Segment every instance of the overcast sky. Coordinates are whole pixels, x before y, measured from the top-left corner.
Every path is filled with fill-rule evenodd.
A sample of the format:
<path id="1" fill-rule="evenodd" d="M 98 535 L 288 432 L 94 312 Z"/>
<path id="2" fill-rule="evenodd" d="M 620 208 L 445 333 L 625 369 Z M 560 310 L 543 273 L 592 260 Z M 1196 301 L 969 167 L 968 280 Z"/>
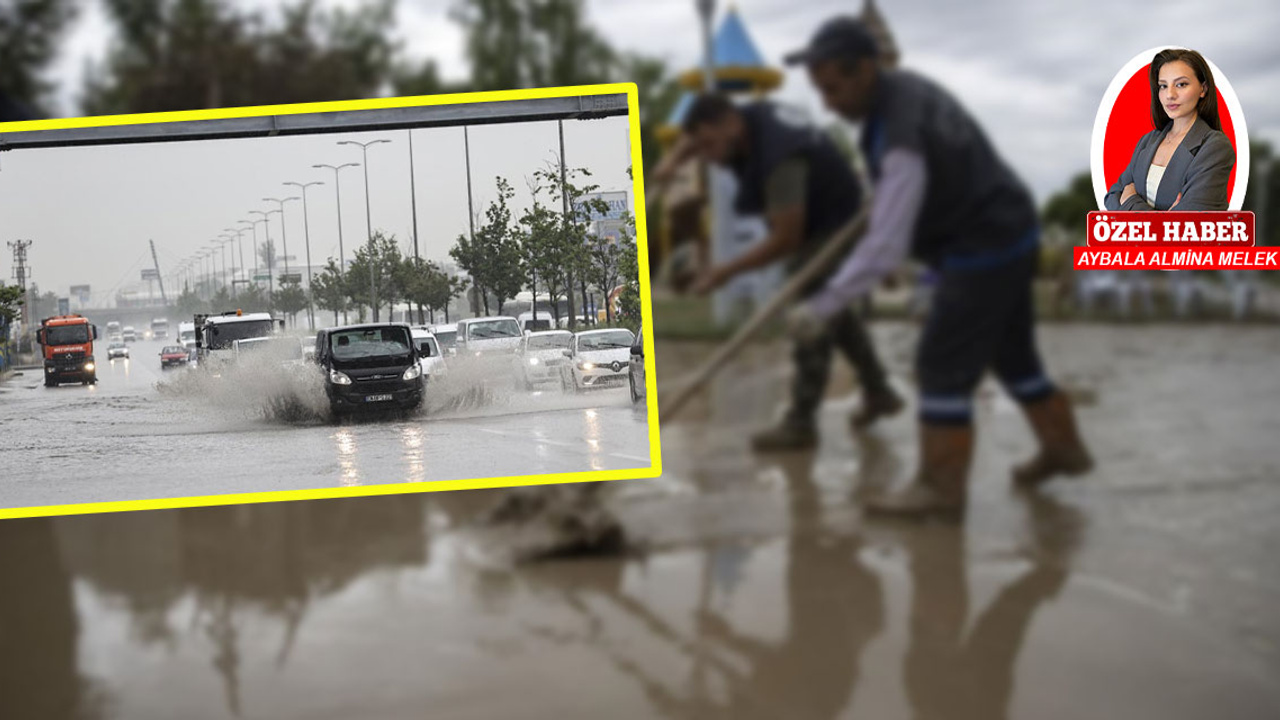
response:
<path id="1" fill-rule="evenodd" d="M 1280 65 L 1280 10 L 1272 0 L 1163 1 L 1132 7 L 1105 0 L 1030 3 L 1023 0 L 971 0 L 962 3 L 924 0 L 880 0 L 879 5 L 896 37 L 905 66 L 927 74 L 955 92 L 983 124 L 995 144 L 1043 200 L 1076 173 L 1087 170 L 1092 124 L 1101 96 L 1116 71 L 1137 52 L 1159 45 L 1182 45 L 1200 50 L 1225 73 L 1239 96 L 1251 136 L 1280 146 L 1280 103 L 1275 72 Z M 588 3 L 591 20 L 617 47 L 663 57 L 679 71 L 698 62 L 699 38 L 693 0 L 593 0 Z M 152 234 L 157 238 L 190 227 L 208 227 L 211 234 L 243 215 L 263 193 L 276 194 L 275 176 L 297 175 L 312 162 L 341 162 L 353 150 L 333 148 L 328 137 L 315 148 L 298 149 L 296 160 L 280 149 L 279 167 L 265 165 L 270 154 L 247 151 L 237 166 L 246 168 L 256 162 L 262 171 L 243 170 L 239 179 L 261 184 L 233 189 L 236 195 L 207 202 L 191 212 L 208 214 L 207 223 L 170 219 Z M 861 0 L 736 0 L 736 5 L 762 53 L 773 62 L 805 40 L 825 17 L 860 10 Z M 454 0 L 400 0 L 399 28 L 408 55 L 435 58 L 447 78 L 466 75 L 460 31 L 446 16 Z M 89 1 L 53 75 L 73 79 L 59 89 L 64 112 L 73 113 L 81 70 L 87 59 L 102 55 L 110 30 L 95 2 Z M 467 218 L 451 199 L 459 188 L 446 179 L 426 190 L 430 169 L 419 156 L 420 213 L 434 202 L 419 229 L 432 237 L 429 255 L 439 256 Z M 399 152 L 387 152 L 373 177 L 375 223 L 403 232 L 407 227 L 408 199 L 391 194 L 408 172 Z M 97 259 L 64 275 L 49 267 L 44 249 L 32 248 L 38 282 L 63 288 L 92 269 L 97 287 L 114 284 L 139 252 L 126 242 L 117 249 L 125 265 L 107 264 Z M 521 167 L 547 156 L 548 143 L 498 131 L 493 141 L 512 140 L 510 148 L 480 161 L 473 174 L 486 192 L 494 171 L 520 176 L 530 169 L 498 170 L 505 156 Z M 24 199 L 0 198 L 0 212 L 25 211 L 31 203 L 48 209 L 73 207 L 68 193 L 36 200 L 31 186 L 12 177 L 19 161 L 12 152 L 3 159 L 0 188 L 26 188 Z M 779 96 L 824 116 L 802 72 L 789 70 Z M 449 139 L 461 131 L 421 131 L 422 143 L 443 165 L 461 155 Z M 95 217 L 94 231 L 67 249 L 92 246 L 87 237 L 117 231 Z M 625 142 L 625 129 L 598 129 L 603 144 Z M 583 130 L 583 156 L 593 157 L 594 130 Z M 137 196 L 116 181 L 117 207 Z M 332 201 L 312 204 L 313 219 L 332 211 Z M 363 206 L 344 197 L 344 206 L 356 221 Z M 141 229 L 121 229 L 119 237 L 133 244 Z M 108 188 L 79 183 L 80 192 L 106 192 Z M 244 5 L 274 6 L 273 0 L 238 0 Z M 623 187 L 626 176 L 601 182 L 607 187 Z M 320 0 L 329 4 L 356 6 L 360 0 Z M 160 182 L 165 194 L 181 194 L 173 184 Z M 528 128 L 529 138 L 541 137 L 537 128 Z M 222 153 L 209 153 L 211 163 L 223 158 Z M 183 183 L 198 188 L 197 175 Z M 231 169 L 216 177 L 230 181 Z M 361 186 L 349 178 L 351 193 Z M 167 253 L 182 255 L 178 245 Z M 399 207 L 407 217 L 394 217 Z"/>
<path id="2" fill-rule="evenodd" d="M 211 244 L 228 228 L 251 218 L 250 211 L 278 208 L 262 198 L 285 198 L 299 193 L 283 182 L 325 182 L 307 190 L 312 260 L 316 266 L 339 254 L 337 211 L 332 172 L 310 166 L 362 161 L 359 148 L 337 145 L 338 140 L 388 138 L 393 144 L 369 147 L 369 188 L 372 226 L 395 234 L 405 254 L 413 251 L 407 130 L 387 132 L 15 151 L 0 158 L 0 210 L 6 236 L 34 239 L 29 255 L 35 282 L 43 289 L 65 294 L 71 284 L 91 284 L 95 305 L 115 296 L 113 291 L 138 285 L 141 267 L 152 267 L 147 240 L 155 240 L 162 271 L 167 275 L 179 262 Z M 413 135 L 420 251 L 425 258 L 445 260 L 457 237 L 468 228 L 465 160 L 462 128 L 414 129 Z M 516 192 L 513 215 L 532 202 L 525 179 L 554 158 L 559 145 L 556 122 L 477 126 L 469 129 L 474 200 L 478 212 L 496 197 L 495 177 L 507 177 Z M 565 122 L 565 154 L 570 167 L 586 167 L 602 190 L 629 190 L 629 148 L 626 117 Z M 350 167 L 341 172 L 343 238 L 347 260 L 366 235 L 363 169 Z M 269 230 L 278 252 L 282 254 L 285 239 L 295 267 L 305 258 L 306 227 L 300 201 L 286 203 L 286 235 L 282 238 L 279 214 L 272 216 Z M 252 233 L 243 234 L 245 260 L 252 263 Z M 264 225 L 257 224 L 258 240 L 266 239 Z"/>

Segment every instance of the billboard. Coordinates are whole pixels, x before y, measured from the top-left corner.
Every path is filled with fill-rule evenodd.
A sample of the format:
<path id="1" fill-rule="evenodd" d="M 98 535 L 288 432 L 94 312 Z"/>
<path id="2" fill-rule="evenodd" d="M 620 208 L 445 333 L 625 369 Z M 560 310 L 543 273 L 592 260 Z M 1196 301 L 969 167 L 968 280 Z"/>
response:
<path id="1" fill-rule="evenodd" d="M 90 285 L 72 285 L 69 290 L 69 295 L 77 299 L 80 305 L 87 305 L 90 301 L 91 298 Z"/>
<path id="2" fill-rule="evenodd" d="M 624 191 L 610 191 L 587 194 L 574 203 L 575 212 L 587 212 L 587 219 L 593 222 L 612 220 L 620 220 L 622 216 L 630 211 L 630 206 L 628 193 Z M 603 212 L 594 207 L 584 207 L 588 202 L 599 199 L 604 201 L 607 206 L 607 210 Z"/>

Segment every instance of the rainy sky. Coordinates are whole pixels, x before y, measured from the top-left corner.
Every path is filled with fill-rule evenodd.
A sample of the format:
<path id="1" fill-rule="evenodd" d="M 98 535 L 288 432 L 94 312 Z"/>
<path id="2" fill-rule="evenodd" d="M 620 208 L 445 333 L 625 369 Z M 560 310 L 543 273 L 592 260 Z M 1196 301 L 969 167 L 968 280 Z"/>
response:
<path id="1" fill-rule="evenodd" d="M 1092 125 L 1101 96 L 1116 71 L 1136 53 L 1159 45 L 1182 45 L 1200 50 L 1222 70 L 1239 96 L 1251 136 L 1280 146 L 1280 99 L 1275 92 L 1274 69 L 1280 65 L 1280 9 L 1267 0 L 1222 0 L 1212 3 L 1171 0 L 1147 4 L 1142 12 L 1104 0 L 1064 3 L 986 0 L 959 3 L 922 0 L 880 0 L 878 4 L 895 34 L 906 66 L 926 73 L 955 92 L 983 123 L 992 139 L 1042 200 L 1087 167 Z M 591 0 L 590 19 L 616 47 L 664 57 L 679 71 L 695 64 L 701 51 L 693 0 Z M 804 41 L 826 16 L 860 10 L 861 0 L 736 0 L 736 6 L 765 57 L 774 61 Z M 401 0 L 399 26 L 408 55 L 435 58 L 446 78 L 466 75 L 460 29 L 446 17 L 453 0 Z M 225 170 L 232 195 L 194 211 L 191 232 L 215 233 L 244 214 L 266 190 L 279 191 L 271 171 L 250 169 L 261 157 L 249 152 L 240 166 L 240 180 L 258 183 L 252 191 L 231 181 L 237 173 Z M 85 59 L 101 55 L 109 30 L 101 11 L 91 4 L 72 34 L 54 76 L 78 79 L 63 85 L 60 96 L 65 113 L 72 111 Z M 430 256 L 440 257 L 466 221 L 466 210 L 455 203 L 456 182 L 442 179 L 437 187 L 419 188 L 422 233 L 432 233 Z M 618 174 L 625 168 L 625 128 L 619 122 L 616 128 L 596 127 L 565 139 L 594 160 L 595 134 L 622 159 Z M 790 70 L 778 95 L 823 117 L 819 102 L 801 71 Z M 555 129 L 528 128 L 529 135 L 497 135 L 492 142 L 510 139 L 512 149 L 542 160 Z M 390 213 L 384 225 L 402 232 L 407 226 L 408 199 L 374 198 L 373 211 Z M 420 131 L 426 153 L 443 160 L 462 152 L 450 144 L 446 131 Z M 105 265 L 99 257 L 85 267 L 101 271 L 94 283 L 113 282 L 138 253 L 129 245 L 124 266 Z M 348 152 L 338 152 L 328 137 L 317 142 L 330 148 L 299 150 L 309 163 L 343 161 Z M 407 165 L 395 169 L 397 153 L 389 153 L 371 188 L 406 177 Z M 82 281 L 72 273 L 59 275 L 37 268 L 37 280 L 55 285 Z M 87 247 L 109 241 L 100 235 L 111 228 L 98 220 L 82 242 Z M 487 191 L 502 153 L 494 153 L 493 166 L 473 173 Z M 69 192 L 41 201 L 47 211 L 71 205 Z M 612 189 L 626 186 L 625 175 L 605 177 L 600 184 Z M 5 157 L 0 188 L 16 161 Z M 403 220 L 378 206 L 406 208 Z M 241 4 L 271 6 L 273 0 L 240 0 Z M 329 4 L 355 6 L 358 0 L 321 0 Z M 473 137 L 473 159 L 485 157 L 480 148 Z M 428 171 L 419 158 L 420 184 Z M 352 199 L 351 215 L 363 209 Z M 510 171 L 517 177 L 532 170 Z M 165 193 L 181 194 L 171 185 Z M 33 263 L 41 254 L 33 247 Z"/>

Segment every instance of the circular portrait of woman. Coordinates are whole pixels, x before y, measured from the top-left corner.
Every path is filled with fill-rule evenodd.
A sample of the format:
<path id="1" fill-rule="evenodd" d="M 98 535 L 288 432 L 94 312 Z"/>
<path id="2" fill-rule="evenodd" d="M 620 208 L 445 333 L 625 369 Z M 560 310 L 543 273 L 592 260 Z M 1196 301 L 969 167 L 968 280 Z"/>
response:
<path id="1" fill-rule="evenodd" d="M 1164 46 L 1138 54 L 1115 76 L 1101 104 L 1094 127 L 1091 166 L 1094 190 L 1100 209 L 1112 211 L 1216 211 L 1241 209 L 1248 177 L 1248 143 L 1244 117 L 1233 89 L 1218 68 L 1194 49 Z"/>

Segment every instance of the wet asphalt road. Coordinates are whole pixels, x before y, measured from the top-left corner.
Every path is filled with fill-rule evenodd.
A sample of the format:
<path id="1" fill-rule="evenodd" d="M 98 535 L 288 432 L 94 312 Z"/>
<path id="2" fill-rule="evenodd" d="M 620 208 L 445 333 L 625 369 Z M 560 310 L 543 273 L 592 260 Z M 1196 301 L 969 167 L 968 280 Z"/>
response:
<path id="1" fill-rule="evenodd" d="M 642 718 L 953 720 L 1132 718 L 1253 720 L 1280 717 L 1280 456 L 1277 452 L 1280 336 L 1273 328 L 1058 326 L 1040 332 L 1051 370 L 1079 401 L 1081 420 L 1099 463 L 1096 472 L 1024 495 L 1009 488 L 1008 467 L 1028 453 L 1032 443 L 1015 407 L 989 386 L 979 394 L 973 505 L 966 525 L 897 523 L 863 517 L 857 499 L 864 490 L 901 479 L 914 469 L 915 436 L 909 413 L 853 437 L 846 423 L 855 401 L 843 366 L 820 416 L 822 443 L 816 451 L 756 457 L 746 449 L 746 435 L 768 419 L 787 389 L 771 346 L 748 358 L 681 421 L 664 427 L 664 476 L 603 486 L 638 548 L 627 554 L 506 566 L 500 559 L 509 538 L 470 523 L 505 491 L 453 492 L 0 521 L 0 579 L 20 592 L 0 592 L 0 717 L 161 719 Z M 897 383 L 908 387 L 915 328 L 881 322 L 874 333 Z M 656 353 L 669 368 L 706 349 L 660 343 Z"/>
<path id="2" fill-rule="evenodd" d="M 422 411 L 408 416 L 344 420 L 336 424 L 322 417 L 282 420 L 265 413 L 261 389 L 247 386 L 232 388 L 188 383 L 196 373 L 183 369 L 162 371 L 159 364 L 160 341 L 132 343 L 130 360 L 105 361 L 105 346 L 100 352 L 97 386 L 66 385 L 45 389 L 36 370 L 0 384 L 0 452 L 5 470 L 0 476 L 0 508 L 493 477 L 649 467 L 650 463 L 645 407 L 632 405 L 626 386 L 573 395 L 548 385 L 532 393 L 502 385 L 481 396 L 457 391 L 463 381 L 432 391 Z M 441 403 L 439 393 L 457 394 L 463 399 Z"/>

